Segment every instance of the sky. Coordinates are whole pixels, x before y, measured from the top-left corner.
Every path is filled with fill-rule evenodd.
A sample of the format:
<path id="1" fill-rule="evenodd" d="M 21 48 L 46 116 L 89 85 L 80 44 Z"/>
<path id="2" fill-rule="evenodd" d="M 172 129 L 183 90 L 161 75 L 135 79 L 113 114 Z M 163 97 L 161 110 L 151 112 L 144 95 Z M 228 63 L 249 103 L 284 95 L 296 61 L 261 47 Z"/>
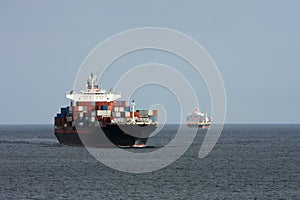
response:
<path id="1" fill-rule="evenodd" d="M 227 102 L 226 122 L 237 123 L 300 123 L 300 94 L 299 85 L 300 63 L 299 59 L 300 45 L 300 28 L 299 24 L 300 14 L 298 10 L 300 2 L 295 0 L 280 1 L 276 0 L 177 1 L 99 1 L 53 0 L 49 1 L 29 0 L 0 0 L 0 64 L 1 68 L 0 79 L 1 98 L 0 103 L 1 109 L 0 124 L 10 124 L 27 123 L 31 124 L 42 123 L 49 124 L 53 123 L 53 118 L 62 106 L 66 106 L 69 102 L 65 97 L 65 93 L 72 89 L 77 72 L 83 61 L 90 51 L 98 44 L 114 34 L 130 29 L 144 27 L 162 27 L 176 30 L 188 35 L 194 39 L 204 47 L 217 65 L 222 76 L 226 88 Z M 196 83 L 196 88 L 201 108 L 210 111 L 210 96 L 201 77 L 197 77 L 185 62 L 167 53 L 149 50 L 132 54 L 119 60 L 114 64 L 101 84 L 104 87 L 110 88 L 113 80 L 117 80 L 124 70 L 139 64 L 154 62 L 167 64 L 182 72 L 192 82 Z M 177 106 L 175 97 L 163 97 L 167 94 L 172 96 L 168 90 L 149 86 L 137 91 L 135 96 L 140 102 L 140 107 L 152 105 L 156 99 L 162 103 L 171 110 Z M 171 111 L 170 121 L 176 120 Z"/>

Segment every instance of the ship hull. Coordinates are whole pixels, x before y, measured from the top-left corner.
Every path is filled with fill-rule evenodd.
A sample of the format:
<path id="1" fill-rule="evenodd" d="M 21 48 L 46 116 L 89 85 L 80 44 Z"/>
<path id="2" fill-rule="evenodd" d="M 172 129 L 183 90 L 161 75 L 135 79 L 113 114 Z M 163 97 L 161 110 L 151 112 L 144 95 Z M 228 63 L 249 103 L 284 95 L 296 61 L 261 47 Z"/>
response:
<path id="1" fill-rule="evenodd" d="M 150 134 L 156 129 L 156 125 L 152 124 L 144 125 L 123 124 L 123 125 L 110 124 L 103 127 L 85 127 L 61 128 L 55 129 L 55 135 L 60 143 L 66 145 L 78 146 L 99 147 L 113 147 L 117 146 L 122 147 L 142 147 L 146 146 L 147 141 Z"/>
<path id="2" fill-rule="evenodd" d="M 197 127 L 201 129 L 208 129 L 210 127 L 211 123 L 187 123 L 189 124 L 185 124 L 189 127 Z"/>

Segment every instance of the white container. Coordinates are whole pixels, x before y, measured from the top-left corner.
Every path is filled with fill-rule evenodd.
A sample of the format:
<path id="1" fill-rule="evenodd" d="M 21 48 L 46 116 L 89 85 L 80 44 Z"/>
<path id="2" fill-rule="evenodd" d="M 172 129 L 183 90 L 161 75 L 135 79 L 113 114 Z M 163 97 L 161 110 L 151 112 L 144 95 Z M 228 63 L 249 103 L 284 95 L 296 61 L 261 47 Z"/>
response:
<path id="1" fill-rule="evenodd" d="M 106 110 L 106 116 L 109 117 L 111 116 L 111 110 Z"/>
<path id="2" fill-rule="evenodd" d="M 102 116 L 103 114 L 103 110 L 97 110 L 97 116 Z"/>
<path id="3" fill-rule="evenodd" d="M 115 112 L 115 116 L 116 118 L 120 118 L 121 117 L 121 113 L 119 112 Z"/>
<path id="4" fill-rule="evenodd" d="M 97 110 L 97 116 L 99 116 L 110 117 L 111 115 L 111 110 Z"/>
<path id="5" fill-rule="evenodd" d="M 148 110 L 148 115 L 152 115 L 151 116 L 153 115 L 153 110 Z"/>
<path id="6" fill-rule="evenodd" d="M 69 113 L 72 113 L 73 111 L 73 107 L 69 107 L 68 110 Z"/>

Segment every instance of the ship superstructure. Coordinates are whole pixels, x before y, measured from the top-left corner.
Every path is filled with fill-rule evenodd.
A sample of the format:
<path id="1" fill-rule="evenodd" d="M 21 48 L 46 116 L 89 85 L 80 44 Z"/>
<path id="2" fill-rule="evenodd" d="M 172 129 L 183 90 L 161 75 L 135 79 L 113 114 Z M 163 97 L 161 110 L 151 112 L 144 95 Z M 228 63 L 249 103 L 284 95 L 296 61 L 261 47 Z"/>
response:
<path id="1" fill-rule="evenodd" d="M 79 93 L 74 92 L 72 91 L 68 93 L 66 93 L 66 98 L 67 98 L 74 102 L 109 102 L 114 101 L 121 98 L 121 94 L 119 93 L 113 93 L 112 88 L 107 94 L 106 90 L 98 88 L 98 83 L 97 74 L 93 73 L 92 73 L 87 81 L 86 86 L 86 91 L 82 91 Z"/>

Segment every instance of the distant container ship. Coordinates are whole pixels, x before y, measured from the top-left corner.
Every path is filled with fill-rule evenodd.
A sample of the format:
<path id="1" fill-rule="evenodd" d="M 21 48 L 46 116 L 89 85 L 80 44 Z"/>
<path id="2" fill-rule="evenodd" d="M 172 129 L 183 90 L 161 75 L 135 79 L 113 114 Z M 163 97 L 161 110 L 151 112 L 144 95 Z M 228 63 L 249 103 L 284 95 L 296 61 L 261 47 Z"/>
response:
<path id="1" fill-rule="evenodd" d="M 130 106 L 126 105 L 126 101 L 116 101 L 121 98 L 121 93 L 115 93 L 111 90 L 108 92 L 98 88 L 97 74 L 92 73 L 87 81 L 86 90 L 79 93 L 74 92 L 66 93 L 66 98 L 71 99 L 71 105 L 66 107 L 61 108 L 61 112 L 57 114 L 54 120 L 55 129 L 54 130 L 55 135 L 61 144 L 70 145 L 85 145 L 93 147 L 108 147 L 112 146 L 137 147 L 145 147 L 149 136 L 157 127 L 158 121 L 157 122 L 158 110 L 135 110 L 135 103 L 133 100 Z"/>
<path id="2" fill-rule="evenodd" d="M 193 112 L 189 114 L 188 115 L 186 121 L 186 125 L 189 127 L 198 127 L 204 129 L 205 129 L 209 128 L 212 123 L 211 119 L 207 116 L 207 111 L 206 113 L 202 113 L 198 108 L 194 108 Z"/>

